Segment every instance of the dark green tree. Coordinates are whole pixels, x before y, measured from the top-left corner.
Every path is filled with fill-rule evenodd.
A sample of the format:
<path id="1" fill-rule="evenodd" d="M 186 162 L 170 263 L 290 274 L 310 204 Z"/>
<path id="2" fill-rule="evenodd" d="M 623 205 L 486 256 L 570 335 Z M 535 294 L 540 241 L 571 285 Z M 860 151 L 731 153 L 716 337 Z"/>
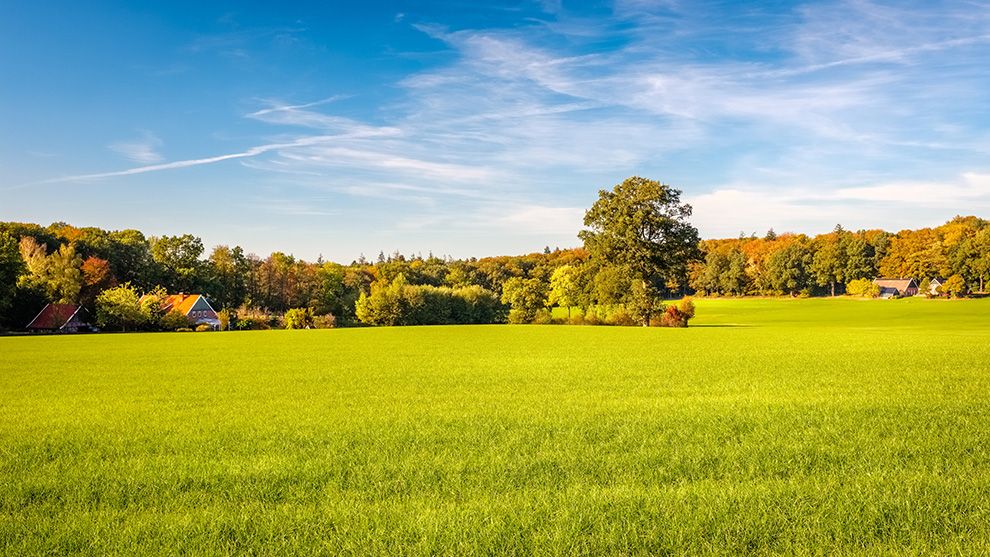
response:
<path id="1" fill-rule="evenodd" d="M 154 262 L 158 264 L 163 272 L 160 282 L 171 292 L 177 291 L 192 292 L 199 289 L 201 285 L 201 278 L 200 273 L 202 266 L 200 259 L 203 253 L 204 249 L 201 239 L 188 234 L 180 236 L 165 236 L 152 238 L 150 242 L 150 251 Z"/>
<path id="2" fill-rule="evenodd" d="M 4 232 L 0 232 L 0 316 L 4 316 L 6 311 L 13 305 L 18 279 L 26 269 L 20 254 L 18 241 L 10 235 Z"/>
<path id="3" fill-rule="evenodd" d="M 668 291 L 668 283 L 686 284 L 689 264 L 700 258 L 698 231 L 688 220 L 692 213 L 691 206 L 680 201 L 681 191 L 659 182 L 639 177 L 630 177 L 610 190 L 600 190 L 598 201 L 585 213 L 584 224 L 590 229 L 581 231 L 579 235 L 591 256 L 609 266 L 623 266 L 629 269 L 634 279 L 642 283 L 641 295 L 659 299 Z M 642 318 L 643 325 L 649 325 L 650 315 L 644 314 Z M 652 307 L 654 303 L 643 303 L 641 307 Z"/>

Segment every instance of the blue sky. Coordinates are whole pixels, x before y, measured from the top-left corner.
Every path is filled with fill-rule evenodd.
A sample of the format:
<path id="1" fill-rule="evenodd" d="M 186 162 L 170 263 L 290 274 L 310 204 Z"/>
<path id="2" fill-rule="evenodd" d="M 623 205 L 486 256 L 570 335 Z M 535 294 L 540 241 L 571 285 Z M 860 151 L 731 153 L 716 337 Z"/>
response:
<path id="1" fill-rule="evenodd" d="M 13 0 L 0 21 L 0 220 L 57 221 L 108 228 L 139 228 L 151 234 L 194 233 L 208 244 L 238 244 L 262 256 L 273 250 L 343 261 L 391 250 L 479 257 L 577 245 L 582 215 L 598 192 L 633 174 L 653 178 L 680 188 L 695 208 L 694 221 L 705 238 L 767 230 L 817 233 L 841 223 L 848 228 L 905 228 L 939 224 L 957 214 L 990 214 L 990 2 L 699 2 L 618 0 L 614 3 L 522 2 L 483 6 L 474 2 L 291 3 L 208 2 L 33 2 Z"/>

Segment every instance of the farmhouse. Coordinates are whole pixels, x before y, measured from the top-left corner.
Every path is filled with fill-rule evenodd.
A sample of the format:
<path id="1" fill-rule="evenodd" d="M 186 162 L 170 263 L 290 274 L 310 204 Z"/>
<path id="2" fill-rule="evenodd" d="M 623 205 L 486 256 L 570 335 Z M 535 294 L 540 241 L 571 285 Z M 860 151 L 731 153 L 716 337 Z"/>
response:
<path id="1" fill-rule="evenodd" d="M 939 278 L 933 278 L 930 282 L 929 292 L 923 293 L 932 296 L 936 296 L 940 295 L 938 289 L 945 283 L 945 279 Z"/>
<path id="2" fill-rule="evenodd" d="M 25 328 L 30 331 L 41 332 L 62 332 L 71 333 L 91 331 L 96 331 L 94 327 L 87 322 L 88 312 L 81 306 L 73 304 L 62 304 L 48 303 L 41 311 Z"/>
<path id="3" fill-rule="evenodd" d="M 167 296 L 162 302 L 162 309 L 166 312 L 176 311 L 187 317 L 191 325 L 207 324 L 215 328 L 219 327 L 220 323 L 217 314 L 205 297 L 199 294 L 190 294 L 180 293 Z M 141 298 L 142 302 L 147 295 Z"/>
<path id="4" fill-rule="evenodd" d="M 880 298 L 887 298 L 899 296 L 914 296 L 918 294 L 918 285 L 914 278 L 878 278 L 873 281 L 880 289 Z"/>

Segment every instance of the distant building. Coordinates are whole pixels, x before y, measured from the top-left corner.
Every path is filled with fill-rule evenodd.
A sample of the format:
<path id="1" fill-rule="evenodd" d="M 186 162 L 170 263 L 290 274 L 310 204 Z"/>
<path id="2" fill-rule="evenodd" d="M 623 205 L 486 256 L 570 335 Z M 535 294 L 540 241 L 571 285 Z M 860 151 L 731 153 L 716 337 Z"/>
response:
<path id="1" fill-rule="evenodd" d="M 187 317 L 191 325 L 207 324 L 215 328 L 219 328 L 220 322 L 217 314 L 205 297 L 199 294 L 190 294 L 180 293 L 167 296 L 162 302 L 162 309 L 166 312 L 176 311 Z M 141 298 L 142 301 L 148 296 L 146 295 Z"/>
<path id="2" fill-rule="evenodd" d="M 878 278 L 873 281 L 880 289 L 880 298 L 900 297 L 913 296 L 918 295 L 918 285 L 914 278 Z"/>
<path id="3" fill-rule="evenodd" d="M 61 304 L 49 303 L 41 311 L 27 326 L 26 330 L 37 332 L 58 332 L 71 333 L 96 331 L 95 327 L 88 323 L 88 312 L 81 306 L 73 304 Z"/>
<path id="4" fill-rule="evenodd" d="M 938 296 L 941 294 L 938 290 L 945 282 L 945 280 L 941 278 L 935 278 L 930 280 L 929 292 L 925 294 L 932 296 Z"/>

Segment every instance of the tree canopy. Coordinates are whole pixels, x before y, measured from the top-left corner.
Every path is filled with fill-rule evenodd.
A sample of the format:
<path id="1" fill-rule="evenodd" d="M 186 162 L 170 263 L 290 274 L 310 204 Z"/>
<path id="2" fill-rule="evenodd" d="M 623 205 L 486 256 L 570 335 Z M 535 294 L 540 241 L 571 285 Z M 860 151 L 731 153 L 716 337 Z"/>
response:
<path id="1" fill-rule="evenodd" d="M 630 177 L 610 190 L 600 190 L 598 199 L 585 215 L 584 224 L 588 229 L 580 232 L 579 236 L 593 260 L 599 260 L 604 266 L 623 266 L 631 272 L 634 279 L 640 281 L 643 301 L 652 306 L 652 301 L 675 289 L 685 286 L 689 265 L 700 258 L 698 231 L 688 220 L 692 213 L 691 206 L 680 201 L 681 191 L 659 182 L 639 177 Z M 643 315 L 645 324 L 649 322 L 649 310 Z"/>

